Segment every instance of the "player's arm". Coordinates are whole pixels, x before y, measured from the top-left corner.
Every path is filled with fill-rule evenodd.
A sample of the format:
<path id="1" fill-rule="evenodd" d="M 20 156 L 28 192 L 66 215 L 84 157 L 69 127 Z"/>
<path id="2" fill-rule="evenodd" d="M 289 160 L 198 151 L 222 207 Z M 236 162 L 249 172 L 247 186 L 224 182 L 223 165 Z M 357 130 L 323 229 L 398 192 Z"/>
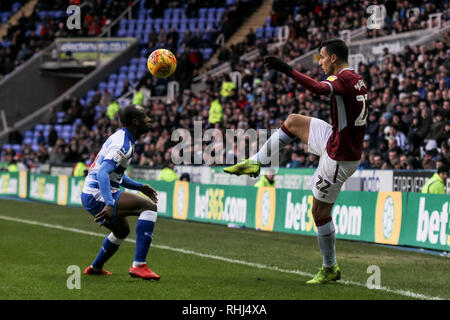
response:
<path id="1" fill-rule="evenodd" d="M 143 185 L 143 184 L 136 181 L 132 179 L 125 174 L 124 174 L 122 179 L 121 186 L 124 186 L 122 187 L 127 188 L 132 190 L 136 190 L 140 191 L 142 189 Z"/>
<path id="2" fill-rule="evenodd" d="M 101 212 L 96 215 L 94 221 L 97 222 L 102 221 L 101 225 L 114 215 L 114 200 L 112 196 L 110 181 L 110 174 L 116 167 L 109 161 L 104 161 L 101 165 L 97 174 L 97 177 L 100 191 L 105 202 L 105 206 Z"/>
<path id="3" fill-rule="evenodd" d="M 150 186 L 149 185 L 145 185 L 134 180 L 129 177 L 125 174 L 124 173 L 122 180 L 121 186 L 132 190 L 136 190 L 140 191 L 147 196 L 154 202 L 157 203 L 157 191 Z"/>
<path id="4" fill-rule="evenodd" d="M 296 70 L 292 67 L 283 61 L 273 56 L 269 56 L 264 59 L 264 63 L 267 68 L 276 70 L 283 73 L 292 78 L 298 83 L 308 90 L 315 94 L 320 95 L 329 95 L 332 91 L 332 87 L 329 83 L 325 82 L 321 82 L 317 81 L 306 75 Z"/>

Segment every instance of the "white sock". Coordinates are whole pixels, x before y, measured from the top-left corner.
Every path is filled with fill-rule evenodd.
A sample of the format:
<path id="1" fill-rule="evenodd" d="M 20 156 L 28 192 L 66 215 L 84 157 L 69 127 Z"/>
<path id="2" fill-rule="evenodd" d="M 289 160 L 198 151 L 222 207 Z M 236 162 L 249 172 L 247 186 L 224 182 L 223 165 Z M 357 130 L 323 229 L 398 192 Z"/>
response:
<path id="1" fill-rule="evenodd" d="M 293 138 L 290 136 L 280 127 L 275 133 L 271 135 L 258 152 L 250 158 L 250 160 L 257 161 L 263 164 L 270 164 L 274 156 L 278 154 L 280 150 L 293 141 Z M 274 164 L 277 165 L 279 164 Z"/>
<path id="2" fill-rule="evenodd" d="M 335 241 L 336 237 L 335 234 L 335 230 L 333 220 L 321 226 L 317 226 L 318 232 L 318 240 L 320 249 L 323 256 L 323 266 L 328 268 L 333 266 L 336 262 L 335 247 Z"/>
<path id="3" fill-rule="evenodd" d="M 146 262 L 139 262 L 133 261 L 132 266 L 134 268 L 135 268 L 141 265 L 146 264 Z"/>

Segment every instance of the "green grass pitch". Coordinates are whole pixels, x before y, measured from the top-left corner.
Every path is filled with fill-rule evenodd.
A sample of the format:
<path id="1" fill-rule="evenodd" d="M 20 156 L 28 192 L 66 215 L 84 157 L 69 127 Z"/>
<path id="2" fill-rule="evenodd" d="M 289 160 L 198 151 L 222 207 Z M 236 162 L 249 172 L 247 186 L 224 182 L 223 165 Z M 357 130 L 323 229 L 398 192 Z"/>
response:
<path id="1" fill-rule="evenodd" d="M 39 203 L 0 200 L 0 299 L 127 299 L 164 300 L 259 299 L 292 300 L 315 299 L 420 299 L 436 298 L 450 299 L 450 260 L 444 257 L 400 250 L 365 243 L 337 240 L 337 259 L 342 272 L 342 278 L 339 282 L 318 286 L 306 285 L 305 281 L 318 271 L 322 261 L 316 238 L 298 235 L 266 232 L 244 229 L 230 229 L 224 226 L 159 218 L 155 228 L 153 242 L 148 257 L 149 267 L 161 276 L 161 281 L 157 282 L 131 278 L 127 273 L 134 256 L 134 246 L 136 217 L 129 217 L 131 232 L 129 239 L 104 267 L 114 274 L 110 276 L 80 276 L 80 289 L 67 289 L 67 268 L 72 265 L 78 266 L 82 272 L 94 259 L 108 230 L 95 224 L 92 217 L 82 209 L 61 207 Z M 368 289 L 366 284 L 370 274 L 366 271 L 371 264 L 380 267 L 381 289 Z"/>

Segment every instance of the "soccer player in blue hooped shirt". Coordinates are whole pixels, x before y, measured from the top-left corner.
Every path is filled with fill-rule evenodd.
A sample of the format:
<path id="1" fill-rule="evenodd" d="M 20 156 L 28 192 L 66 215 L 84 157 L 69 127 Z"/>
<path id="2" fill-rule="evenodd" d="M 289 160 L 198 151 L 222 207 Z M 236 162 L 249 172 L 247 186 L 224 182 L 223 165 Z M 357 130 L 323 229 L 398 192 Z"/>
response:
<path id="1" fill-rule="evenodd" d="M 129 273 L 132 277 L 136 277 L 148 280 L 159 280 L 160 276 L 149 269 L 146 263 L 146 259 L 152 240 L 153 231 L 157 216 L 157 192 L 152 187 L 137 182 L 128 177 L 125 172 L 133 156 L 135 142 L 141 135 L 151 131 L 151 120 L 142 107 L 133 104 L 119 110 L 120 121 L 123 127 L 108 138 L 97 155 L 89 170 L 81 197 L 84 208 L 95 217 L 94 221 L 112 231 L 104 240 L 99 252 L 92 264 L 85 269 L 84 274 L 106 275 L 112 273 L 103 269 L 104 264 L 110 259 L 130 232 L 127 216 L 139 216 L 136 228 L 136 245 L 134 261 L 129 269 Z M 138 190 L 148 197 L 144 197 L 128 192 L 121 192 L 120 186 L 134 190 Z"/>

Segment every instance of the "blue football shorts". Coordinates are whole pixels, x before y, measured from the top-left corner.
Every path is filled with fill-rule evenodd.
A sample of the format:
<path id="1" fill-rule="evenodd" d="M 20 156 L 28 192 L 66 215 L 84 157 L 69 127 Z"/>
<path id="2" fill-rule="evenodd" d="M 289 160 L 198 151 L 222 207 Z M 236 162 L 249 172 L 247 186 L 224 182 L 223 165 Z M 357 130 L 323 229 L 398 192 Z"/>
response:
<path id="1" fill-rule="evenodd" d="M 99 189 L 93 189 L 89 188 L 89 193 L 82 192 L 81 196 L 81 200 L 84 208 L 94 217 L 103 210 L 106 205 Z M 106 222 L 105 225 L 106 225 L 115 220 L 118 200 L 122 191 L 118 191 L 114 192 L 113 191 L 112 196 L 114 200 L 114 213 L 113 218 Z M 102 222 L 98 222 L 99 224 Z"/>

